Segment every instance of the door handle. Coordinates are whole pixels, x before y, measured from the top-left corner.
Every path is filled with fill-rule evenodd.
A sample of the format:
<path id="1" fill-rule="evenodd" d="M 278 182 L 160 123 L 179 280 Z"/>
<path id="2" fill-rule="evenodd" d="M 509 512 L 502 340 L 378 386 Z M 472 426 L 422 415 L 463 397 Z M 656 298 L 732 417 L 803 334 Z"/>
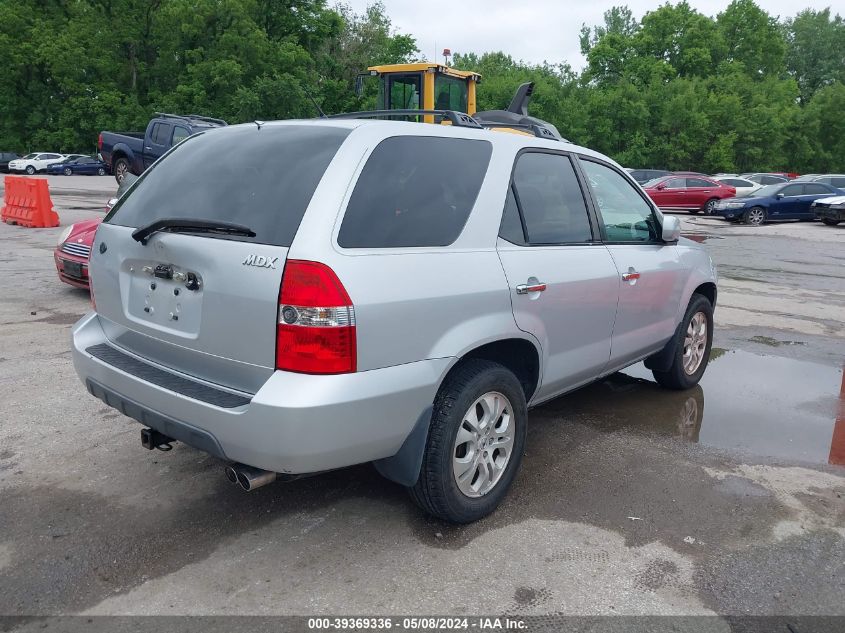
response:
<path id="1" fill-rule="evenodd" d="M 520 284 L 516 286 L 516 290 L 517 294 L 527 294 L 531 292 L 541 292 L 546 290 L 547 284 L 540 282 L 536 283 L 530 284 Z"/>
<path id="2" fill-rule="evenodd" d="M 628 272 L 622 274 L 622 280 L 629 282 L 634 282 L 640 278 L 641 274 L 632 268 L 630 268 Z"/>
<path id="3" fill-rule="evenodd" d="M 152 150 L 152 146 L 145 146 L 145 150 Z"/>

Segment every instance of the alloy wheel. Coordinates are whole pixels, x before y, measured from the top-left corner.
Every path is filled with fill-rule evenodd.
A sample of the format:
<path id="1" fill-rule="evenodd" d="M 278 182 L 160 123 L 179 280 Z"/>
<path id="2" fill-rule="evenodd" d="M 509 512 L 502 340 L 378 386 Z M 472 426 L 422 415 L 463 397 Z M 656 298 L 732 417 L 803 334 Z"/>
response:
<path id="1" fill-rule="evenodd" d="M 510 401 L 500 392 L 487 392 L 477 399 L 465 413 L 456 435 L 452 453 L 454 479 L 460 491 L 466 496 L 475 498 L 483 496 L 494 488 L 504 473 L 512 455 L 515 435 L 513 411 Z"/>
<path id="2" fill-rule="evenodd" d="M 707 318 L 704 312 L 696 312 L 689 322 L 686 335 L 684 340 L 683 357 L 683 366 L 684 370 L 687 375 L 692 375 L 698 370 L 704 357 L 707 343 Z"/>
<path id="3" fill-rule="evenodd" d="M 765 219 L 765 212 L 762 208 L 754 207 L 747 212 L 747 222 L 752 225 L 757 226 L 761 225 Z"/>

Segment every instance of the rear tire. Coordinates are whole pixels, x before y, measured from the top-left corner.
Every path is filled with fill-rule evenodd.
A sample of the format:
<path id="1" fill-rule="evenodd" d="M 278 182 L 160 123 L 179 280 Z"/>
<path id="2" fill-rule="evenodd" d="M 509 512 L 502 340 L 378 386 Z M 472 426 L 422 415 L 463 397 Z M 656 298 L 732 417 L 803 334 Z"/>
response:
<path id="1" fill-rule="evenodd" d="M 709 360 L 712 345 L 713 325 L 713 308 L 708 299 L 701 294 L 693 294 L 683 319 L 675 332 L 673 343 L 674 348 L 672 366 L 666 371 L 652 370 L 654 378 L 662 387 L 675 390 L 689 389 L 698 383 L 703 375 Z M 703 323 L 704 331 L 700 331 Z"/>
<path id="2" fill-rule="evenodd" d="M 766 210 L 760 206 L 755 206 L 745 212 L 743 219 L 745 223 L 754 226 L 759 226 L 765 223 L 767 216 Z"/>
<path id="3" fill-rule="evenodd" d="M 440 519 L 453 523 L 471 523 L 493 512 L 507 493 L 521 462 L 526 436 L 527 410 L 525 395 L 519 382 L 512 372 L 497 363 L 479 359 L 471 359 L 464 362 L 449 374 L 435 397 L 433 412 L 418 482 L 408 489 L 412 498 L 423 510 Z"/>
<path id="4" fill-rule="evenodd" d="M 104 176 L 106 175 L 106 171 L 103 167 L 99 167 L 97 172 L 99 176 Z"/>
<path id="5" fill-rule="evenodd" d="M 115 178 L 118 184 L 122 182 L 126 175 L 129 171 L 129 161 L 125 158 L 121 157 L 115 161 L 113 168 Z"/>
<path id="6" fill-rule="evenodd" d="M 825 225 L 830 226 L 835 226 L 839 224 L 839 221 L 827 218 L 823 218 L 822 221 Z"/>

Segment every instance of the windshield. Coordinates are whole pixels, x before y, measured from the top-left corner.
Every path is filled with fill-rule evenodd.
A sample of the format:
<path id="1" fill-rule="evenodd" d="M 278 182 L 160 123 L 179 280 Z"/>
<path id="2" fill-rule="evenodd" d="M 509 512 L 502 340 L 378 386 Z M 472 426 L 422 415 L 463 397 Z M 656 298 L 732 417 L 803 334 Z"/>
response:
<path id="1" fill-rule="evenodd" d="M 328 165 L 349 133 L 347 129 L 318 125 L 266 125 L 260 128 L 252 124 L 215 129 L 191 136 L 174 148 L 141 176 L 133 187 L 126 192 L 105 219 L 108 223 L 136 228 L 147 226 L 154 221 L 170 218 L 239 224 L 250 228 L 256 233 L 256 237 L 230 236 L 225 238 L 289 247 L 311 199 Z"/>
<path id="2" fill-rule="evenodd" d="M 34 153 L 30 153 L 32 154 L 25 155 L 22 159 L 26 160 L 27 159 L 33 159 L 38 155 Z"/>
<path id="3" fill-rule="evenodd" d="M 771 184 L 763 187 L 759 189 L 752 194 L 755 197 L 768 197 L 776 195 L 782 188 L 784 184 Z"/>

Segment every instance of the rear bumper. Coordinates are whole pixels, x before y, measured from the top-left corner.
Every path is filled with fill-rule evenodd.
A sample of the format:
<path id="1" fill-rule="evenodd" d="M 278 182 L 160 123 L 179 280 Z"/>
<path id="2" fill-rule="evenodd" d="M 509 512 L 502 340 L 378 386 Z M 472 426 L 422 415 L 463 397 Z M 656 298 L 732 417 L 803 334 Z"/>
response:
<path id="1" fill-rule="evenodd" d="M 225 408 L 186 396 L 122 370 L 88 353 L 87 349 L 108 342 L 96 314 L 88 313 L 72 329 L 72 354 L 76 370 L 88 390 L 103 401 L 144 424 L 218 457 L 277 472 L 297 474 L 328 470 L 389 457 L 396 454 L 424 410 L 429 407 L 452 359 L 435 359 L 350 374 L 319 376 L 276 371 L 255 395 L 239 394 L 250 399 L 246 405 Z M 188 377 L 172 373 L 175 382 Z"/>

